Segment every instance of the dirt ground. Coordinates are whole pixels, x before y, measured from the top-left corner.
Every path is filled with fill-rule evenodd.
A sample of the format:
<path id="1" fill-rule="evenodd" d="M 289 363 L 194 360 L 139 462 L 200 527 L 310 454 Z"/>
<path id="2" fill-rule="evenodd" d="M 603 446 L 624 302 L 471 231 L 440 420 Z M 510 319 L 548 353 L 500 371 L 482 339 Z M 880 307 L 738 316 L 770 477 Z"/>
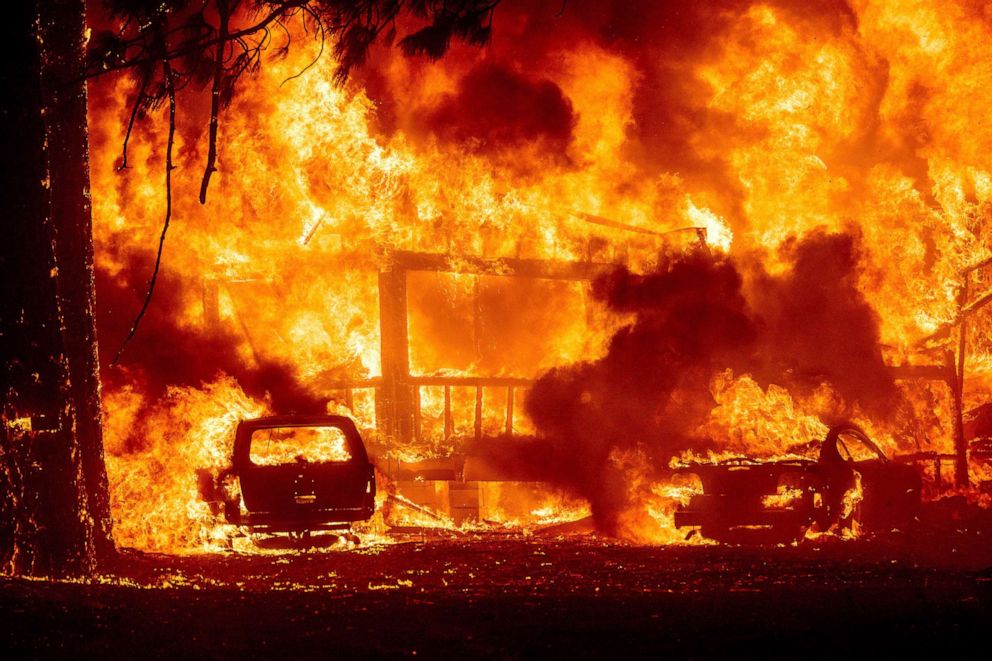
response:
<path id="1" fill-rule="evenodd" d="M 824 657 L 868 651 L 911 658 L 939 653 L 943 657 L 970 654 L 989 644 L 992 618 L 992 546 L 979 536 L 956 540 L 823 542 L 776 548 L 636 546 L 586 535 L 552 539 L 529 536 L 478 535 L 455 538 L 408 537 L 395 543 L 331 550 L 259 555 L 223 554 L 178 557 L 125 552 L 115 574 L 84 583 L 0 578 L 0 648 L 9 652 L 3 658 L 173 658 L 414 656 L 561 657 L 674 655 L 680 657 Z"/>

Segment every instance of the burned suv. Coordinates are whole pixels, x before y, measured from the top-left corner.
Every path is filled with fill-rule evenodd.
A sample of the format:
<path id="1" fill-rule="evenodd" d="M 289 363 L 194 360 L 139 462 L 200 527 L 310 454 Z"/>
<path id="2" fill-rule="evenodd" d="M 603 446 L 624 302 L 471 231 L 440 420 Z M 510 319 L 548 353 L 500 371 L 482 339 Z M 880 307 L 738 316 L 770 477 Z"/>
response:
<path id="1" fill-rule="evenodd" d="M 818 460 L 795 460 L 763 461 L 745 458 L 713 463 L 692 463 L 676 468 L 677 472 L 697 475 L 704 493 L 695 495 L 675 512 L 675 527 L 698 527 L 700 535 L 720 542 L 739 543 L 786 543 L 799 540 L 811 526 L 823 531 L 857 525 L 867 532 L 906 530 L 916 518 L 920 508 L 922 481 L 915 467 L 891 462 L 859 427 L 846 424 L 831 428 L 820 446 Z"/>
<path id="2" fill-rule="evenodd" d="M 274 416 L 241 421 L 237 429 L 234 444 L 232 466 L 219 477 L 217 493 L 222 494 L 223 511 L 229 523 L 246 526 L 253 531 L 295 533 L 346 528 L 353 522 L 370 519 L 375 507 L 375 472 L 354 421 L 344 416 Z"/>

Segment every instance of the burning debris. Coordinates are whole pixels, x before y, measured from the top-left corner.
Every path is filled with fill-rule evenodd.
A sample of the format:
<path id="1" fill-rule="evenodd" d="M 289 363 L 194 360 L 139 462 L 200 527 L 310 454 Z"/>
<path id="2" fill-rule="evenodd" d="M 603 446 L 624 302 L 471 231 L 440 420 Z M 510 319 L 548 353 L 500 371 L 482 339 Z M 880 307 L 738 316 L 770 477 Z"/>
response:
<path id="1" fill-rule="evenodd" d="M 744 0 L 692 3 L 601 0 L 203 0 L 30 0 L 10 5 L 4 117 L 10 231 L 0 246 L 0 614 L 0 647 L 39 658 L 77 649 L 209 657 L 272 650 L 302 658 L 330 648 L 346 656 L 720 655 L 883 651 L 891 657 L 966 651 L 986 645 L 992 586 L 992 132 L 986 118 L 992 87 L 992 26 L 988 4 L 966 0 Z"/>
<path id="2" fill-rule="evenodd" d="M 703 493 L 695 495 L 674 513 L 676 527 L 699 526 L 702 536 L 725 542 L 795 543 L 809 531 L 829 531 L 842 530 L 851 535 L 867 532 L 909 531 L 918 519 L 921 500 L 921 478 L 914 467 L 890 462 L 884 453 L 857 426 L 843 425 L 831 429 L 821 444 L 816 462 L 806 459 L 783 459 L 759 462 L 745 458 L 723 460 L 716 463 L 691 463 L 677 467 L 678 472 L 696 474 L 701 481 Z"/>
<path id="3" fill-rule="evenodd" d="M 839 419 L 859 412 L 880 423 L 891 422 L 902 402 L 892 376 L 884 366 L 875 315 L 857 287 L 856 241 L 852 236 L 814 233 L 798 245 L 787 248 L 795 260 L 782 275 L 771 276 L 759 268 L 745 277 L 740 266 L 725 256 L 696 252 L 674 257 L 653 273 L 639 276 L 622 270 L 598 280 L 593 290 L 613 311 L 635 315 L 633 322 L 616 332 L 603 359 L 553 370 L 537 382 L 528 400 L 529 411 L 542 435 L 555 446 L 553 478 L 589 499 L 602 531 L 621 533 L 621 516 L 643 501 L 652 484 L 664 479 L 671 459 L 689 450 L 698 452 L 728 450 L 733 430 L 723 426 L 713 395 L 714 382 L 722 373 L 750 375 L 765 387 L 784 386 L 791 399 L 821 419 Z M 617 459 L 632 453 L 644 456 L 648 474 L 640 479 L 642 493 L 634 489 L 628 466 Z M 778 454 L 784 450 L 781 436 L 739 450 L 754 455 Z"/>
<path id="4" fill-rule="evenodd" d="M 223 111 L 208 203 L 199 204 L 211 114 L 193 87 L 177 92 L 189 113 L 176 126 L 173 224 L 154 303 L 118 368 L 104 370 L 106 441 L 118 539 L 126 546 L 175 552 L 211 547 L 225 536 L 197 489 L 196 470 L 219 471 L 231 465 L 230 440 L 239 421 L 265 415 L 343 415 L 355 420 L 390 497 L 384 513 L 396 529 L 425 524 L 449 527 L 513 521 L 524 527 L 591 514 L 598 532 L 653 543 L 683 541 L 673 516 L 694 486 L 671 467 L 673 461 L 777 461 L 795 444 L 815 445 L 836 421 L 854 420 L 888 457 L 916 457 L 928 496 L 938 497 L 954 482 L 986 478 L 982 463 L 967 462 L 961 413 L 988 402 L 987 319 L 979 306 L 988 287 L 988 177 L 981 132 L 953 130 L 941 108 L 970 109 L 974 90 L 962 78 L 981 79 L 990 58 L 975 53 L 982 33 L 963 6 L 951 13 L 890 3 L 869 7 L 823 2 L 807 13 L 780 2 L 702 4 L 676 12 L 661 3 L 571 3 L 561 16 L 539 2 L 504 6 L 506 35 L 480 52 L 456 46 L 443 62 L 411 59 L 379 46 L 345 86 L 336 75 L 344 62 L 308 43 L 303 23 L 285 22 L 293 47 L 240 81 Z M 153 178 L 167 139 L 151 122 L 133 124 L 126 171 L 115 169 L 141 80 L 125 77 L 95 79 L 89 95 L 100 337 L 123 338 L 143 297 L 165 204 Z M 939 43 L 941 72 L 929 64 Z M 116 346 L 102 342 L 105 364 Z M 163 108 L 139 107 L 153 119 Z M 955 481 L 941 474 L 953 462 Z"/>

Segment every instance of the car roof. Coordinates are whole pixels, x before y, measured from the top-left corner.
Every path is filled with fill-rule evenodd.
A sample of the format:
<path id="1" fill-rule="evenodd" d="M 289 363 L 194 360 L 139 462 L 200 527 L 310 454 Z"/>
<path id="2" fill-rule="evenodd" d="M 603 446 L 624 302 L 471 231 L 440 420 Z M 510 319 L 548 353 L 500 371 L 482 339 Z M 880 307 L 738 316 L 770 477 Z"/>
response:
<path id="1" fill-rule="evenodd" d="M 354 425 L 352 418 L 340 415 L 276 415 L 242 420 L 239 424 L 247 427 L 260 428 L 279 426 L 300 426 L 323 425 L 331 426 L 348 425 Z"/>

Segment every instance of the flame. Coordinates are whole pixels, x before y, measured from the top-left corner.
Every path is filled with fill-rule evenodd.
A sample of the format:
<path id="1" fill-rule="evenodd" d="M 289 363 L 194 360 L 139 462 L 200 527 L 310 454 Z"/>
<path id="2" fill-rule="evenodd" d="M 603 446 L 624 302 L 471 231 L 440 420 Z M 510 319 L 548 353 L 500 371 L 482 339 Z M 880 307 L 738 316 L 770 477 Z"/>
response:
<path id="1" fill-rule="evenodd" d="M 339 428 L 292 428 L 276 430 L 260 430 L 252 434 L 251 461 L 259 465 L 279 465 L 295 461 L 318 462 L 348 462 L 352 457 L 347 448 L 347 439 Z"/>
<path id="2" fill-rule="evenodd" d="M 768 508 L 790 509 L 794 507 L 804 494 L 804 490 L 794 487 L 787 487 L 789 488 L 780 489 L 778 493 L 767 495 L 762 498 L 762 506 Z"/>
<path id="3" fill-rule="evenodd" d="M 700 227 L 705 231 L 707 244 L 725 252 L 729 252 L 733 238 L 733 233 L 724 220 L 708 209 L 697 207 L 687 195 L 686 202 L 686 216 L 694 226 Z"/>
<path id="4" fill-rule="evenodd" d="M 855 516 L 857 509 L 864 497 L 861 474 L 857 471 L 854 471 L 854 484 L 843 494 L 842 504 L 841 521 L 851 520 L 851 526 L 848 533 L 857 537 L 860 533 L 860 522 Z"/>
<path id="5" fill-rule="evenodd" d="M 858 2 L 846 18 L 803 17 L 771 3 L 753 2 L 719 30 L 698 36 L 704 46 L 664 63 L 684 81 L 678 127 L 688 157 L 655 170 L 638 166 L 653 149 L 637 133 L 645 111 L 643 90 L 663 85 L 632 56 L 587 36 L 553 48 L 544 74 L 573 109 L 574 125 L 560 154 L 527 140 L 484 150 L 478 141 L 450 141 L 419 128 L 412 111 L 435 108 L 458 93 L 467 72 L 485 53 L 428 64 L 386 54 L 378 72 L 400 102 L 394 130 L 381 129 L 386 112 L 359 83 L 333 85 L 334 59 L 326 54 L 296 79 L 318 53 L 296 26 L 289 56 L 269 59 L 232 100 L 221 121 L 220 160 L 205 207 L 196 201 L 205 147 L 201 129 L 192 118 L 177 131 L 174 209 L 164 268 L 176 291 L 169 323 L 196 338 L 223 329 L 243 366 L 287 365 L 292 379 L 327 403 L 327 411 L 351 415 L 384 457 L 412 461 L 451 455 L 474 433 L 475 388 L 418 385 L 421 436 L 413 447 L 392 446 L 376 431 L 375 379 L 382 376 L 377 277 L 399 250 L 450 254 L 455 259 L 536 259 L 625 264 L 636 272 L 648 272 L 686 226 L 703 229 L 709 249 L 757 260 L 772 274 L 786 267 L 779 247 L 820 227 L 860 232 L 864 253 L 857 283 L 878 316 L 882 342 L 903 362 L 923 339 L 956 321 L 963 269 L 991 256 L 988 229 L 992 208 L 992 134 L 985 119 L 992 69 L 992 38 L 965 2 Z M 179 552 L 222 547 L 231 535 L 197 494 L 197 472 L 226 466 L 237 420 L 271 411 L 273 397 L 249 395 L 231 374 L 168 387 L 160 401 L 137 365 L 104 390 L 106 449 L 118 543 L 148 550 Z M 470 273 L 412 273 L 408 283 L 411 364 L 414 375 L 536 377 L 549 368 L 600 357 L 624 318 L 599 310 L 582 283 L 510 287 L 508 277 Z M 165 211 L 161 180 L 165 133 L 140 126 L 129 142 L 129 170 L 116 172 L 136 80 L 123 76 L 93 82 L 90 113 L 93 222 L 97 267 L 111 282 L 140 291 L 148 274 L 133 267 L 148 262 Z M 696 435 L 712 439 L 715 450 L 684 452 L 675 462 L 745 455 L 770 459 L 805 455 L 796 449 L 823 437 L 836 395 L 828 385 L 801 395 L 746 374 L 725 372 L 709 384 L 715 405 Z M 635 452 L 609 457 L 627 476 L 631 507 L 622 517 L 620 534 L 653 544 L 683 541 L 670 519 L 675 506 L 697 490 Z M 857 411 L 854 419 L 892 456 L 921 441 L 937 452 L 950 452 L 949 393 L 937 387 L 903 386 L 915 408 L 943 420 L 909 431 L 879 424 Z M 514 410 L 512 433 L 536 432 L 525 411 L 526 386 L 511 392 L 487 386 L 483 393 L 482 429 L 487 436 L 501 435 L 507 404 Z M 992 377 L 987 318 L 974 318 L 965 397 L 969 407 L 988 400 Z M 587 516 L 586 504 L 548 498 L 525 511 L 494 509 L 491 520 L 526 527 Z M 471 303 L 489 294 L 491 300 L 524 300 L 530 315 L 516 325 L 500 307 L 473 330 Z M 397 514 L 425 525 L 455 527 L 449 515 Z M 129 315 L 128 306 L 114 304 L 114 315 Z M 341 382 L 357 383 L 344 397 Z M 181 94 L 195 105 L 194 89 Z M 972 467 L 986 481 L 988 468 Z"/>
<path id="6" fill-rule="evenodd" d="M 130 389 L 105 394 L 104 402 L 108 423 L 104 431 L 115 536 L 118 544 L 152 551 L 207 550 L 225 548 L 230 531 L 209 508 L 198 489 L 197 470 L 221 469 L 229 465 L 234 432 L 239 420 L 258 416 L 266 412 L 264 404 L 250 399 L 232 379 L 226 377 L 200 388 L 171 388 L 163 400 L 143 409 L 141 395 Z M 133 442 L 141 443 L 138 447 L 126 447 Z"/>

